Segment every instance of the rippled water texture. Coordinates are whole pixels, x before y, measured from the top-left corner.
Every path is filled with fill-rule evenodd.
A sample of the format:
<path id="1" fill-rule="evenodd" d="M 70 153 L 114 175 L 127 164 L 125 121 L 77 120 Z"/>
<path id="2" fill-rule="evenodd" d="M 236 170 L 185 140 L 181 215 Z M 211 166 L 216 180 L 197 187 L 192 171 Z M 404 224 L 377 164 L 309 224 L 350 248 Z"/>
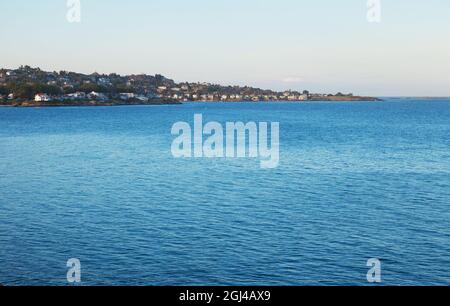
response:
<path id="1" fill-rule="evenodd" d="M 366 285 L 367 259 L 378 258 L 383 262 L 383 283 L 397 285 L 450 284 L 450 101 L 422 101 L 409 99 L 370 103 L 346 103 L 188 104 L 181 106 L 81 108 L 0 108 L 0 283 L 7 285 L 66 285 L 67 259 L 80 258 L 82 265 L 82 279 L 84 285 Z M 279 169 L 260 169 L 259 159 L 174 159 L 171 154 L 171 127 L 177 120 L 192 122 L 195 113 L 202 113 L 205 121 L 280 121 L 281 159 Z"/>

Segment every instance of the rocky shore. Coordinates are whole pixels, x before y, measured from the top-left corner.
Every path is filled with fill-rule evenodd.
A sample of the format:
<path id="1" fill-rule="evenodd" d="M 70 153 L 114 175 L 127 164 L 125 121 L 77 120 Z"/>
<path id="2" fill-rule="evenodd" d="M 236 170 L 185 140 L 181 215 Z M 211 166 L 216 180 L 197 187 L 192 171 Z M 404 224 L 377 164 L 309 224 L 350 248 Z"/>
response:
<path id="1" fill-rule="evenodd" d="M 181 105 L 184 103 L 177 101 L 162 100 L 145 102 L 139 101 L 133 101 L 135 102 L 117 100 L 103 101 L 50 101 L 46 102 L 28 101 L 19 101 L 6 101 L 0 102 L 0 106 L 9 107 L 87 107 L 110 106 L 135 106 L 139 105 L 143 106 L 148 105 L 148 106 L 169 105 Z M 324 97 L 313 99 L 306 101 L 285 101 L 291 103 L 323 102 L 371 102 L 382 101 L 381 99 L 372 97 L 352 96 L 333 96 L 329 97 Z M 215 103 L 237 103 L 241 102 L 246 103 L 252 103 L 285 102 L 283 101 L 258 101 L 260 102 L 242 101 L 229 102 L 219 101 L 195 101 L 194 103 L 202 102 Z"/>
<path id="2" fill-rule="evenodd" d="M 110 106 L 118 106 L 141 105 L 179 105 L 183 103 L 175 101 L 162 101 L 140 102 L 127 102 L 116 100 L 112 100 L 110 101 L 53 101 L 47 102 L 25 101 L 14 101 L 10 102 L 0 103 L 0 106 L 19 107 L 87 107 Z"/>

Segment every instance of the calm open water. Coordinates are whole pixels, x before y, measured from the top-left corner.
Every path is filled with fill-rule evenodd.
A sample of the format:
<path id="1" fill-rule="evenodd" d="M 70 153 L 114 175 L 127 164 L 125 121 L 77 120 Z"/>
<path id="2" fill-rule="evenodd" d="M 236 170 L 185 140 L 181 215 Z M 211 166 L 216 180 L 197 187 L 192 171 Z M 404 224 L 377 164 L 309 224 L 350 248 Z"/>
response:
<path id="1" fill-rule="evenodd" d="M 178 106 L 72 108 L 0 108 L 0 283 L 7 285 L 66 285 L 67 259 L 80 258 L 82 265 L 82 279 L 84 285 L 366 285 L 367 259 L 378 258 L 383 262 L 383 285 L 417 285 L 450 284 L 450 101 L 388 100 L 380 103 L 345 103 L 189 104 Z M 280 121 L 281 156 L 279 169 L 263 170 L 257 159 L 174 159 L 171 154 L 171 127 L 177 120 L 192 122 L 195 113 L 202 113 L 205 121 Z"/>

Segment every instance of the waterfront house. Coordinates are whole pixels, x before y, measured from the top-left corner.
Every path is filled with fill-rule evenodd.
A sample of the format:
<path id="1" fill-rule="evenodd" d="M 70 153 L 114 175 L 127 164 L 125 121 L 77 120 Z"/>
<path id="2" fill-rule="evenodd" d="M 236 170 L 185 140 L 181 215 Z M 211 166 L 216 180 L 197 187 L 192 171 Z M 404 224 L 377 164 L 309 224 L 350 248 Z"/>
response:
<path id="1" fill-rule="evenodd" d="M 94 91 L 88 94 L 88 98 L 94 100 L 104 101 L 108 100 L 108 97 L 103 93 L 98 93 Z"/>
<path id="2" fill-rule="evenodd" d="M 35 95 L 35 101 L 38 102 L 46 102 L 51 101 L 50 95 L 49 97 L 47 94 L 43 93 L 39 93 Z"/>
<path id="3" fill-rule="evenodd" d="M 301 95 L 300 95 L 298 99 L 301 101 L 307 101 L 308 99 L 308 94 L 303 94 Z"/>
<path id="4" fill-rule="evenodd" d="M 137 98 L 135 99 L 137 99 L 142 102 L 148 102 L 149 100 L 149 98 L 143 95 L 139 95 L 135 97 Z"/>
<path id="5" fill-rule="evenodd" d="M 83 92 L 74 92 L 76 93 L 69 94 L 65 96 L 65 100 L 67 98 L 69 100 L 81 100 L 86 99 L 86 94 Z"/>
<path id="6" fill-rule="evenodd" d="M 133 93 L 120 93 L 119 96 L 121 100 L 126 100 L 124 101 L 129 100 L 134 98 L 137 96 Z"/>
<path id="7" fill-rule="evenodd" d="M 13 100 L 15 97 L 13 93 L 10 93 L 7 98 L 9 100 Z"/>

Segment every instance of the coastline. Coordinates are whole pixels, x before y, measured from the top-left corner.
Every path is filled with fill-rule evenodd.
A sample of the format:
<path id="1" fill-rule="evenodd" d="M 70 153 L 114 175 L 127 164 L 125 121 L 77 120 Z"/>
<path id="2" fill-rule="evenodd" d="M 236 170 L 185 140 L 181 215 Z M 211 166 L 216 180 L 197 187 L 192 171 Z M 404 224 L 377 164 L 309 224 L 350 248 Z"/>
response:
<path id="1" fill-rule="evenodd" d="M 325 98 L 319 99 L 312 99 L 304 101 L 278 101 L 274 100 L 264 101 L 215 101 L 211 100 L 205 101 L 186 101 L 182 102 L 176 101 L 161 101 L 141 102 L 143 101 L 128 102 L 116 100 L 106 101 L 55 101 L 47 102 L 25 101 L 11 101 L 8 103 L 0 103 L 0 107 L 21 107 L 25 108 L 42 107 L 103 107 L 126 106 L 152 106 L 175 105 L 182 105 L 185 103 L 250 103 L 254 104 L 261 103 L 298 103 L 331 102 L 379 102 L 384 100 L 379 98 L 369 97 L 331 97 Z"/>
<path id="2" fill-rule="evenodd" d="M 100 107 L 129 106 L 150 106 L 173 105 L 181 105 L 182 103 L 177 101 L 163 102 L 160 101 L 156 102 L 131 102 L 117 101 L 113 100 L 111 101 L 81 101 L 75 102 L 71 101 L 69 102 L 65 101 L 42 102 L 28 101 L 24 101 L 20 102 L 14 101 L 8 104 L 0 104 L 0 107 L 15 107 L 22 108 L 45 107 Z"/>
<path id="3" fill-rule="evenodd" d="M 103 74 L 93 73 L 88 75 L 80 73 L 63 71 L 57 72 L 48 72 L 28 66 L 21 66 L 17 69 L 0 69 L 0 105 L 19 107 L 54 107 L 77 106 L 112 106 L 135 105 L 177 105 L 185 102 L 232 103 L 240 102 L 245 103 L 286 102 L 341 102 L 364 101 L 382 101 L 378 98 L 362 96 L 339 92 L 335 94 L 312 93 L 307 90 L 290 90 L 278 91 L 245 86 L 227 86 L 204 82 L 184 82 L 178 83 L 161 75 L 133 75 Z"/>

